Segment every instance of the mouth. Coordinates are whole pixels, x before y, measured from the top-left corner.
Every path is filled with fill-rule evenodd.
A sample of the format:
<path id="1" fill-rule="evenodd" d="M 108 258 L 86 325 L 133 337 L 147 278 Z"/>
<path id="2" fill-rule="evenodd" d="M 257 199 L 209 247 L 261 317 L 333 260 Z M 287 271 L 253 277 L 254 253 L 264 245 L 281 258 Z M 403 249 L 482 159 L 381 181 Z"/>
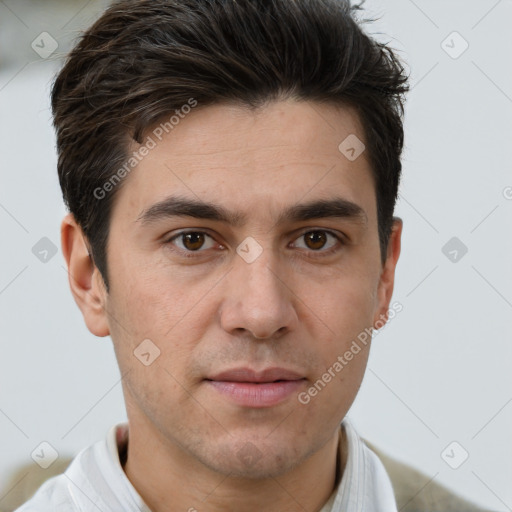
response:
<path id="1" fill-rule="evenodd" d="M 240 406 L 254 408 L 272 407 L 281 403 L 297 392 L 304 385 L 306 378 L 294 371 L 282 368 L 273 367 L 259 372 L 248 368 L 237 368 L 225 371 L 208 378 L 204 380 L 214 391 L 230 401 Z"/>

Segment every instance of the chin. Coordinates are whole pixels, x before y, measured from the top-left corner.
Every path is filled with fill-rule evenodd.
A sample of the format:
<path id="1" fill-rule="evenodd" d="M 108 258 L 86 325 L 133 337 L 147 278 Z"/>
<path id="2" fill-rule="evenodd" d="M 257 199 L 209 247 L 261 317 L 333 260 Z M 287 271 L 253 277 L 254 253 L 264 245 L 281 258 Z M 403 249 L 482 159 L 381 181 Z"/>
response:
<path id="1" fill-rule="evenodd" d="M 263 480 L 276 478 L 286 473 L 291 470 L 297 465 L 299 461 L 291 461 L 274 454 L 272 460 L 264 456 L 259 461 L 240 461 L 237 455 L 225 458 L 221 461 L 217 460 L 211 462 L 210 468 L 217 473 L 234 478 L 257 480 Z"/>
<path id="2" fill-rule="evenodd" d="M 282 442 L 276 445 L 260 442 L 243 441 L 233 442 L 232 436 L 223 444 L 217 444 L 215 453 L 196 454 L 197 458 L 206 466 L 217 473 L 235 478 L 254 479 L 267 479 L 279 477 L 293 469 L 307 458 L 309 451 L 303 453 L 298 446 L 283 446 Z"/>

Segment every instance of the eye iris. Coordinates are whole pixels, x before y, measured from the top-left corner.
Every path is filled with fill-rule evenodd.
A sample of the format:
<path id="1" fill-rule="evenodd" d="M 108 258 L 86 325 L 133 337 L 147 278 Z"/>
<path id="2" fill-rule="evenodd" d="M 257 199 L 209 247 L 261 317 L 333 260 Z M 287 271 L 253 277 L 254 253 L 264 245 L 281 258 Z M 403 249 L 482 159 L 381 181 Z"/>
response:
<path id="1" fill-rule="evenodd" d="M 317 250 L 322 248 L 326 244 L 327 238 L 325 233 L 321 232 L 309 232 L 304 235 L 306 244 L 309 248 Z"/>
<path id="2" fill-rule="evenodd" d="M 204 242 L 204 234 L 200 233 L 187 233 L 183 235 L 183 243 L 186 248 L 190 250 L 195 250 L 200 249 Z"/>

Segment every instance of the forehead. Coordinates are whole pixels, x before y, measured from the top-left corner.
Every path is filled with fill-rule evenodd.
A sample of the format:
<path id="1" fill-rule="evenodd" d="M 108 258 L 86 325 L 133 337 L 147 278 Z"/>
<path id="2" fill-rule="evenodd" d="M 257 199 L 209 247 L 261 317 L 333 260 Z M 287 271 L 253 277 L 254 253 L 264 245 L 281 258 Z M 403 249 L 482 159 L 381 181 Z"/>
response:
<path id="1" fill-rule="evenodd" d="M 221 204 L 232 210 L 244 212 L 254 219 L 257 211 L 277 218 L 283 205 L 298 204 L 303 198 L 310 201 L 316 198 L 327 199 L 331 196 L 342 197 L 361 206 L 369 218 L 375 215 L 375 194 L 369 161 L 365 150 L 355 159 L 345 150 L 351 145 L 358 153 L 364 146 L 364 131 L 354 108 L 290 100 L 271 103 L 255 111 L 240 106 L 223 104 L 197 108 L 174 120 L 174 124 L 160 125 L 149 130 L 141 145 L 131 148 L 141 154 L 140 148 L 146 144 L 150 148 L 130 173 L 118 195 L 115 208 L 133 221 L 154 204 L 172 195 Z"/>

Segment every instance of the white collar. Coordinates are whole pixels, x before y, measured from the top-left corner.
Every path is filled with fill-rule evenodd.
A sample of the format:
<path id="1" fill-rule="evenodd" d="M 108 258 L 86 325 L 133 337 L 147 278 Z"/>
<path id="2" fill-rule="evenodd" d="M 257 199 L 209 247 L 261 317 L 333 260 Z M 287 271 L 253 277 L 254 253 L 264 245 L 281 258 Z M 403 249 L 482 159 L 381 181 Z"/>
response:
<path id="1" fill-rule="evenodd" d="M 398 512 L 391 482 L 382 463 L 375 453 L 367 447 L 363 440 L 359 436 L 350 421 L 346 417 L 340 426 L 346 433 L 348 451 L 346 463 L 341 481 L 333 492 L 330 498 L 320 512 Z"/>

